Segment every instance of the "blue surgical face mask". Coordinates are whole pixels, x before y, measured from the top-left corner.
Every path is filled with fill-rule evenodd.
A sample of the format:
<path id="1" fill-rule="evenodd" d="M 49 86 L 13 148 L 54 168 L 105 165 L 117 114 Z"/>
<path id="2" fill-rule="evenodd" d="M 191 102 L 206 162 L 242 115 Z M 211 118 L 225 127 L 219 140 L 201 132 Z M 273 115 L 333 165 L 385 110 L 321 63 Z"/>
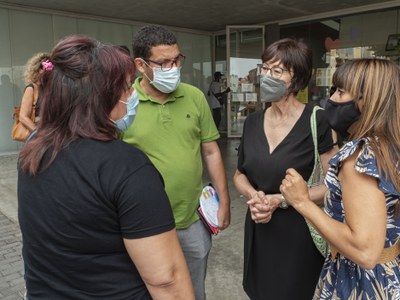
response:
<path id="1" fill-rule="evenodd" d="M 275 78 L 269 75 L 261 75 L 260 78 L 260 95 L 261 101 L 269 102 L 273 102 L 278 101 L 283 97 L 288 94 L 288 89 L 285 82 L 281 80 Z"/>
<path id="2" fill-rule="evenodd" d="M 153 80 L 151 81 L 147 76 L 144 72 L 144 74 L 152 85 L 158 90 L 163 93 L 167 94 L 171 93 L 176 90 L 180 82 L 180 68 L 176 67 L 174 67 L 167 71 L 162 70 L 160 69 L 162 68 L 158 67 L 156 68 L 152 68 L 153 72 Z"/>
<path id="3" fill-rule="evenodd" d="M 126 104 L 126 108 L 127 112 L 125 116 L 119 120 L 115 121 L 115 123 L 117 127 L 120 131 L 125 131 L 130 127 L 133 122 L 137 112 L 137 108 L 139 104 L 139 98 L 137 93 L 135 89 L 125 103 L 125 101 L 119 100 L 121 102 L 125 104 Z"/>

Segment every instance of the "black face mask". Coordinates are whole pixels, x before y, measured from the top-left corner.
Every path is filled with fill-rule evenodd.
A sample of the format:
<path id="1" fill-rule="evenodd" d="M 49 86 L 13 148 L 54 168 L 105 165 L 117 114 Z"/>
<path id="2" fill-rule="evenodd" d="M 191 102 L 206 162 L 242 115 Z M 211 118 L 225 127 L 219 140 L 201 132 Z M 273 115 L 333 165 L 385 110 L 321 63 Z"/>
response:
<path id="1" fill-rule="evenodd" d="M 351 125 L 359 119 L 361 113 L 353 101 L 341 102 L 334 102 L 333 100 L 329 99 L 326 104 L 325 109 L 329 124 L 332 129 L 339 133 L 342 138 L 346 139 L 349 135 L 348 130 Z"/>

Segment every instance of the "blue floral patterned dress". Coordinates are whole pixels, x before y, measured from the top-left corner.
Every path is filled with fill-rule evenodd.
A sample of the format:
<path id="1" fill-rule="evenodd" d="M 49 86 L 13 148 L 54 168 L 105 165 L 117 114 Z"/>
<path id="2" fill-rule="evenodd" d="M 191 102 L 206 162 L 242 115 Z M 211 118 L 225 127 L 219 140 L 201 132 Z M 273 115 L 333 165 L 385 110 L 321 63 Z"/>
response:
<path id="1" fill-rule="evenodd" d="M 360 267 L 356 264 L 346 258 L 339 253 L 336 257 L 331 257 L 330 253 L 325 261 L 315 293 L 313 300 L 324 300 L 328 299 L 343 300 L 361 300 L 400 299 L 400 258 L 398 257 L 392 261 L 381 264 L 377 264 L 374 269 L 368 270 Z M 379 187 L 385 194 L 387 211 L 387 219 L 385 248 L 392 246 L 399 240 L 400 232 L 400 218 L 395 218 L 394 211 L 397 201 L 399 201 L 400 193 L 395 188 L 392 183 L 382 178 L 378 172 L 375 156 L 370 146 L 368 139 L 365 138 L 347 143 L 330 161 L 331 166 L 326 177 L 325 182 L 328 187 L 329 196 L 325 201 L 325 212 L 337 221 L 345 222 L 345 213 L 343 207 L 341 186 L 338 177 L 339 170 L 343 161 L 355 152 L 359 147 L 360 151 L 356 160 L 355 171 L 375 177 L 378 181 Z"/>

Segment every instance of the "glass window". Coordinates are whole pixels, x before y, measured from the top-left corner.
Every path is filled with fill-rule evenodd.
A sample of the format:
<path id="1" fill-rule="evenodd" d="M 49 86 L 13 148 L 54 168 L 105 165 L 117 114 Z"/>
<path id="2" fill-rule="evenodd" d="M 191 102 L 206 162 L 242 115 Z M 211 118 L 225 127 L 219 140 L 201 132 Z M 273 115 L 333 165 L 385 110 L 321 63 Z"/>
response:
<path id="1" fill-rule="evenodd" d="M 389 59 L 399 62 L 400 52 L 399 17 L 399 10 L 394 9 L 384 11 L 374 12 L 336 18 L 327 20 L 315 21 L 304 24 L 293 24 L 280 27 L 280 34 L 281 38 L 294 36 L 298 38 L 303 38 L 311 47 L 313 51 L 313 74 L 308 89 L 304 95 L 304 101 L 324 105 L 324 103 L 329 96 L 329 89 L 331 85 L 332 76 L 337 67 L 347 60 L 355 58 L 368 58 L 377 57 Z"/>

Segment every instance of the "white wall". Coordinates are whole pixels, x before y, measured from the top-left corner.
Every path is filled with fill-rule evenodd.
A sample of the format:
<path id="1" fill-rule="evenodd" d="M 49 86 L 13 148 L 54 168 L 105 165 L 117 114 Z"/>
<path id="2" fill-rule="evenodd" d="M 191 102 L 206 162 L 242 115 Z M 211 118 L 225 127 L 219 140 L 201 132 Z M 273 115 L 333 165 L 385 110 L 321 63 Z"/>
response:
<path id="1" fill-rule="evenodd" d="M 119 20 L 114 22 L 97 18 L 80 16 L 55 14 L 47 12 L 43 13 L 9 8 L 0 8 L 0 130 L 0 155 L 18 150 L 22 144 L 12 141 L 10 134 L 13 122 L 11 115 L 14 105 L 19 105 L 25 84 L 23 79 L 24 67 L 28 59 L 37 52 L 50 51 L 58 40 L 68 35 L 75 34 L 84 34 L 95 38 L 103 42 L 127 46 L 131 49 L 133 34 L 142 26 L 138 24 L 130 24 Z M 211 34 L 203 34 L 183 32 L 175 29 L 181 51 L 188 58 L 182 71 L 182 81 L 195 85 L 204 91 L 208 88 L 205 78 L 211 75 L 210 69 L 199 67 L 211 63 Z"/>

